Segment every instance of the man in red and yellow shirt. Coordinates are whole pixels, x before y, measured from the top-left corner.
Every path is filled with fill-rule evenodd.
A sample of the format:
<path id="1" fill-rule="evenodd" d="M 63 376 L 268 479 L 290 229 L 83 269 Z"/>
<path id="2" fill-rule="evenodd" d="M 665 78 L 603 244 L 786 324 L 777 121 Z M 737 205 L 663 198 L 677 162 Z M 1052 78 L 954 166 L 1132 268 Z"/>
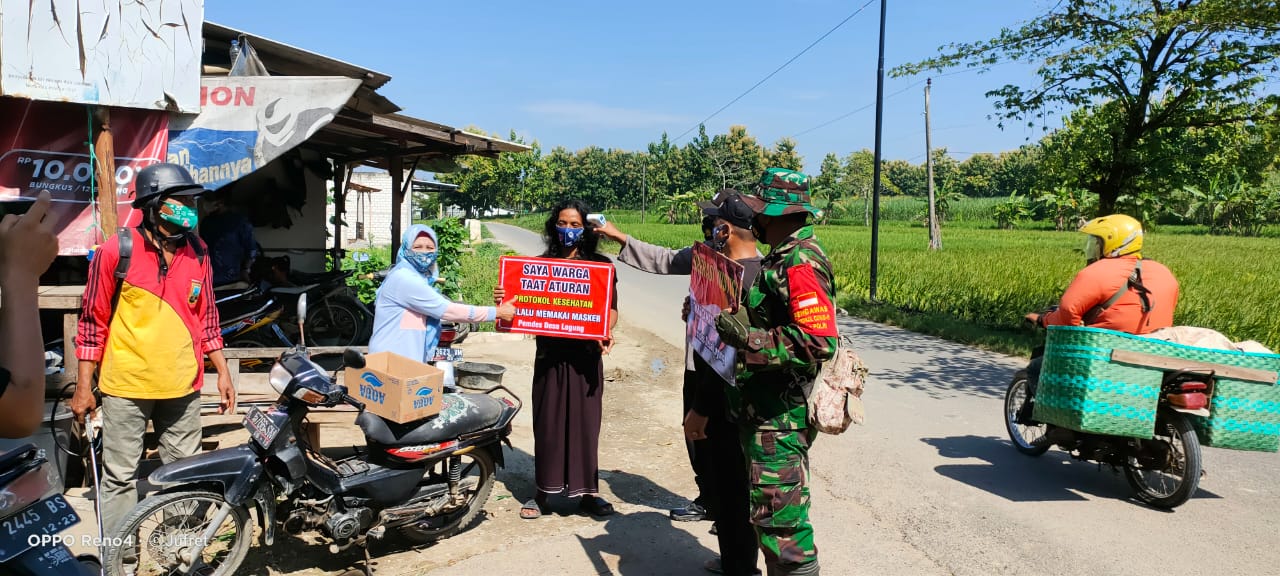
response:
<path id="1" fill-rule="evenodd" d="M 88 278 L 76 341 L 80 383 L 69 406 L 80 419 L 96 404 L 90 384 L 96 378 L 102 397 L 103 445 L 103 484 L 98 507 L 109 535 L 138 501 L 134 483 L 148 420 L 159 436 L 161 459 L 166 463 L 198 453 L 201 444 L 200 391 L 203 379 L 203 358 L 207 354 L 217 370 L 222 412 L 230 408 L 235 394 L 223 354 L 218 315 L 213 296 L 212 274 L 205 247 L 194 230 L 197 222 L 194 198 L 205 191 L 182 167 L 174 164 L 156 164 L 139 171 L 134 207 L 144 212 L 142 225 L 119 233 L 131 235 L 127 241 L 114 236 L 95 252 Z M 115 278 L 123 244 L 130 253 L 125 278 Z"/>

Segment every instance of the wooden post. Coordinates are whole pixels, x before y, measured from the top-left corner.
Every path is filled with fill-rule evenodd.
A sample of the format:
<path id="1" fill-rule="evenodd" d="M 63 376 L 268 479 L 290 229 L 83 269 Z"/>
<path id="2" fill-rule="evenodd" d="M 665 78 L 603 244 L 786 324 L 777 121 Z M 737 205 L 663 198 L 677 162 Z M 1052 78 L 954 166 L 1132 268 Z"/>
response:
<path id="1" fill-rule="evenodd" d="M 342 239 L 343 229 L 342 224 L 345 213 L 345 185 L 350 180 L 346 172 L 347 166 L 335 166 L 334 199 L 334 240 L 332 256 L 332 265 L 334 270 L 340 269 L 342 256 L 343 244 Z"/>
<path id="2" fill-rule="evenodd" d="M 63 314 L 63 375 L 62 384 L 78 380 L 78 358 L 76 354 L 75 339 L 78 332 L 78 312 Z"/>
<path id="3" fill-rule="evenodd" d="M 933 160 L 931 144 L 930 119 L 930 100 L 931 78 L 926 80 L 925 95 L 925 120 L 926 152 L 928 209 L 929 247 L 932 251 L 942 249 L 940 226 L 936 209 L 936 197 L 934 183 Z"/>
<path id="4" fill-rule="evenodd" d="M 403 200 L 402 182 L 403 178 L 402 159 L 399 155 L 388 158 L 388 164 L 392 185 L 392 212 L 391 216 L 392 224 L 391 252 L 393 259 L 399 250 L 402 227 L 401 208 Z"/>
<path id="5" fill-rule="evenodd" d="M 93 137 L 96 160 L 93 173 L 97 184 L 97 209 L 99 214 L 100 240 L 104 240 L 114 234 L 117 227 L 118 215 L 115 180 L 114 144 L 110 124 L 109 107 L 93 107 L 94 124 Z"/>
<path id="6" fill-rule="evenodd" d="M 402 201 L 406 199 L 411 203 L 409 209 L 410 219 L 410 224 L 412 224 L 414 219 L 413 210 L 413 198 L 411 194 L 414 176 L 421 157 L 416 157 L 410 167 L 407 173 L 407 177 L 403 183 L 401 195 Z"/>

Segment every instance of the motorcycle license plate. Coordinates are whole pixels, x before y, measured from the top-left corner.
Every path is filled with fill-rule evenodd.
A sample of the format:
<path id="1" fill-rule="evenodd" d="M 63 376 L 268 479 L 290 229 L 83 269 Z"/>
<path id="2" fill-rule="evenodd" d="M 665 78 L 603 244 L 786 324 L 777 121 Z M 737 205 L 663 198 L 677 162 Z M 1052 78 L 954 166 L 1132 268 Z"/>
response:
<path id="1" fill-rule="evenodd" d="M 250 407 L 243 422 L 243 426 L 249 431 L 254 441 L 264 448 L 270 447 L 272 443 L 280 432 L 280 428 L 267 414 L 262 412 L 255 407 Z"/>
<path id="2" fill-rule="evenodd" d="M 463 359 L 463 350 L 451 348 L 438 348 L 434 350 L 433 361 L 441 361 L 458 362 Z"/>
<path id="3" fill-rule="evenodd" d="M 39 536 L 57 534 L 79 523 L 79 516 L 62 495 L 56 494 L 51 497 L 40 501 L 13 515 L 0 521 L 0 563 L 5 563 L 33 548 L 32 541 L 37 540 Z"/>

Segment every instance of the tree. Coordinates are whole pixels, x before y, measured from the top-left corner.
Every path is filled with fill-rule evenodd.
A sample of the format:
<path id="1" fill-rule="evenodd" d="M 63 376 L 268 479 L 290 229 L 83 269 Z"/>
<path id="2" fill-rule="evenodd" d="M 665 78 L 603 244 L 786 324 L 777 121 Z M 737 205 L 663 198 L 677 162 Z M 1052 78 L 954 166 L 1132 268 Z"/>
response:
<path id="1" fill-rule="evenodd" d="M 995 155 L 988 153 L 978 153 L 971 156 L 959 165 L 958 184 L 958 192 L 968 197 L 989 197 L 998 195 L 994 179 L 999 167 L 999 161 Z"/>
<path id="2" fill-rule="evenodd" d="M 530 199 L 532 204 L 538 208 L 548 209 L 560 198 L 567 194 L 570 189 L 570 174 L 573 170 L 574 154 L 562 146 L 557 146 L 548 154 L 544 156 L 542 164 L 536 174 L 540 185 L 536 188 L 538 195 Z"/>
<path id="3" fill-rule="evenodd" d="M 820 166 L 820 172 L 814 179 L 812 187 L 815 191 L 819 191 L 828 198 L 835 199 L 842 198 L 848 194 L 847 184 L 843 171 L 843 167 L 837 156 L 833 153 L 828 153 L 824 157 Z"/>
<path id="4" fill-rule="evenodd" d="M 1037 145 L 1025 145 L 1018 149 L 1001 153 L 998 159 L 998 166 L 993 176 L 992 184 L 998 195 L 1008 195 L 1016 193 L 1022 196 L 1030 196 L 1037 188 L 1038 180 L 1040 176 L 1039 165 L 1041 158 L 1041 148 Z"/>
<path id="5" fill-rule="evenodd" d="M 754 137 L 749 134 L 745 126 L 733 125 L 727 134 L 716 136 L 701 146 L 701 152 L 710 163 L 717 180 L 714 185 L 718 188 L 725 187 L 741 190 L 748 190 L 755 182 L 765 167 L 765 152 Z"/>
<path id="6" fill-rule="evenodd" d="M 960 178 L 959 169 L 960 163 L 949 155 L 946 148 L 935 148 L 932 153 L 933 155 L 935 187 L 939 196 L 958 191 L 960 187 Z"/>
<path id="7" fill-rule="evenodd" d="M 773 167 L 784 168 L 797 171 L 803 171 L 803 159 L 796 150 L 797 144 L 795 140 L 789 137 L 785 137 L 778 140 L 770 151 L 766 155 L 766 161 L 767 167 Z"/>
<path id="8" fill-rule="evenodd" d="M 996 116 L 1002 120 L 1026 121 L 1032 126 L 1056 109 L 1106 103 L 1114 107 L 1115 129 L 1104 134 L 1110 145 L 1106 155 L 1087 173 L 1087 189 L 1099 196 L 1100 211 L 1111 212 L 1122 194 L 1144 169 L 1136 151 L 1162 130 L 1216 126 L 1275 118 L 1280 97 L 1259 92 L 1280 52 L 1280 16 L 1273 0 L 1062 0 L 1046 13 L 1015 29 L 1006 28 L 994 39 L 944 47 L 939 56 L 892 70 L 895 76 L 962 66 L 984 69 L 1001 61 L 1038 61 L 1039 84 L 1030 89 L 1010 84 L 986 93 L 995 100 Z"/>
<path id="9" fill-rule="evenodd" d="M 496 158 L 469 155 L 459 156 L 456 160 L 460 169 L 454 172 L 436 174 L 436 179 L 442 182 L 458 185 L 457 190 L 440 194 L 440 202 L 446 205 L 454 205 L 463 209 L 468 219 L 477 214 L 501 206 L 514 206 L 525 201 L 524 179 L 541 163 L 540 146 L 535 142 L 529 152 L 506 153 Z M 490 134 L 472 125 L 464 130 L 473 133 L 501 137 L 497 134 Z M 524 143 L 513 130 L 506 139 L 516 143 Z"/>
<path id="10" fill-rule="evenodd" d="M 1256 190 L 1280 151 L 1280 130 L 1275 123 L 1238 123 L 1182 129 L 1169 128 L 1160 130 L 1131 151 L 1131 158 L 1143 167 L 1117 199 L 1117 204 L 1101 214 L 1119 210 L 1154 225 L 1159 218 L 1172 214 L 1183 214 L 1184 210 L 1170 205 L 1185 199 L 1180 197 L 1187 188 L 1204 189 L 1212 183 L 1239 179 L 1245 190 Z M 1036 169 L 1042 192 L 1060 188 L 1090 190 L 1089 185 L 1099 167 L 1107 164 L 1111 157 L 1116 134 L 1122 130 L 1123 114 L 1117 102 L 1112 101 L 1096 106 L 1081 108 L 1068 116 L 1062 128 L 1045 137 L 1040 144 L 1040 161 Z"/>
<path id="11" fill-rule="evenodd" d="M 927 175 L 924 165 L 914 165 L 907 161 L 898 159 L 884 162 L 882 177 L 903 193 L 910 196 L 924 196 L 927 192 Z"/>
<path id="12" fill-rule="evenodd" d="M 848 195 L 848 188 L 842 164 L 837 156 L 833 153 L 827 153 L 822 160 L 819 174 L 814 177 L 810 190 L 813 204 L 822 211 L 821 222 L 825 223 L 831 219 L 846 217 L 845 210 L 846 206 L 840 201 Z"/>
<path id="13" fill-rule="evenodd" d="M 846 157 L 843 172 L 846 179 L 848 189 L 855 195 L 863 199 L 863 215 L 864 225 L 870 225 L 871 217 L 871 202 L 874 183 L 874 170 L 875 162 L 874 153 L 870 150 L 864 149 L 853 153 Z M 882 194 L 896 194 L 901 193 L 890 179 L 882 178 L 881 182 Z"/>

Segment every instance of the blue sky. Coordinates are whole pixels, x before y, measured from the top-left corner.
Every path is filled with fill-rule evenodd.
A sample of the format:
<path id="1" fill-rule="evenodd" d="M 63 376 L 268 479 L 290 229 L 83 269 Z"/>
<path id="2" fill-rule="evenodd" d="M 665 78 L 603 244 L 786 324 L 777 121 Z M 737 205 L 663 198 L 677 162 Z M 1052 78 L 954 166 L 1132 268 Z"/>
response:
<path id="1" fill-rule="evenodd" d="M 473 125 L 505 135 L 510 129 L 548 149 L 560 145 L 572 150 L 591 145 L 637 150 L 666 132 L 675 138 L 751 86 L 868 1 L 790 0 L 601 2 L 597 1 L 381 2 L 209 0 L 206 4 L 206 19 L 386 73 L 394 79 L 379 91 L 416 117 L 457 126 Z M 710 133 L 724 132 L 731 124 L 742 124 L 766 146 L 863 107 L 862 112 L 797 137 L 808 170 L 815 172 L 825 152 L 844 154 L 873 145 L 878 2 L 874 3 L 787 68 L 706 124 Z M 889 0 L 886 68 L 932 55 L 943 44 L 989 38 L 1048 9 L 1045 0 Z M 1042 130 L 1016 126 L 1001 131 L 989 117 L 994 108 L 984 92 L 1008 83 L 1037 85 L 1030 66 L 1009 63 L 984 74 L 961 73 L 935 79 L 932 95 L 933 143 L 963 160 L 969 153 L 1008 150 L 1039 137 Z M 923 78 L 886 79 L 884 158 L 924 160 Z"/>

